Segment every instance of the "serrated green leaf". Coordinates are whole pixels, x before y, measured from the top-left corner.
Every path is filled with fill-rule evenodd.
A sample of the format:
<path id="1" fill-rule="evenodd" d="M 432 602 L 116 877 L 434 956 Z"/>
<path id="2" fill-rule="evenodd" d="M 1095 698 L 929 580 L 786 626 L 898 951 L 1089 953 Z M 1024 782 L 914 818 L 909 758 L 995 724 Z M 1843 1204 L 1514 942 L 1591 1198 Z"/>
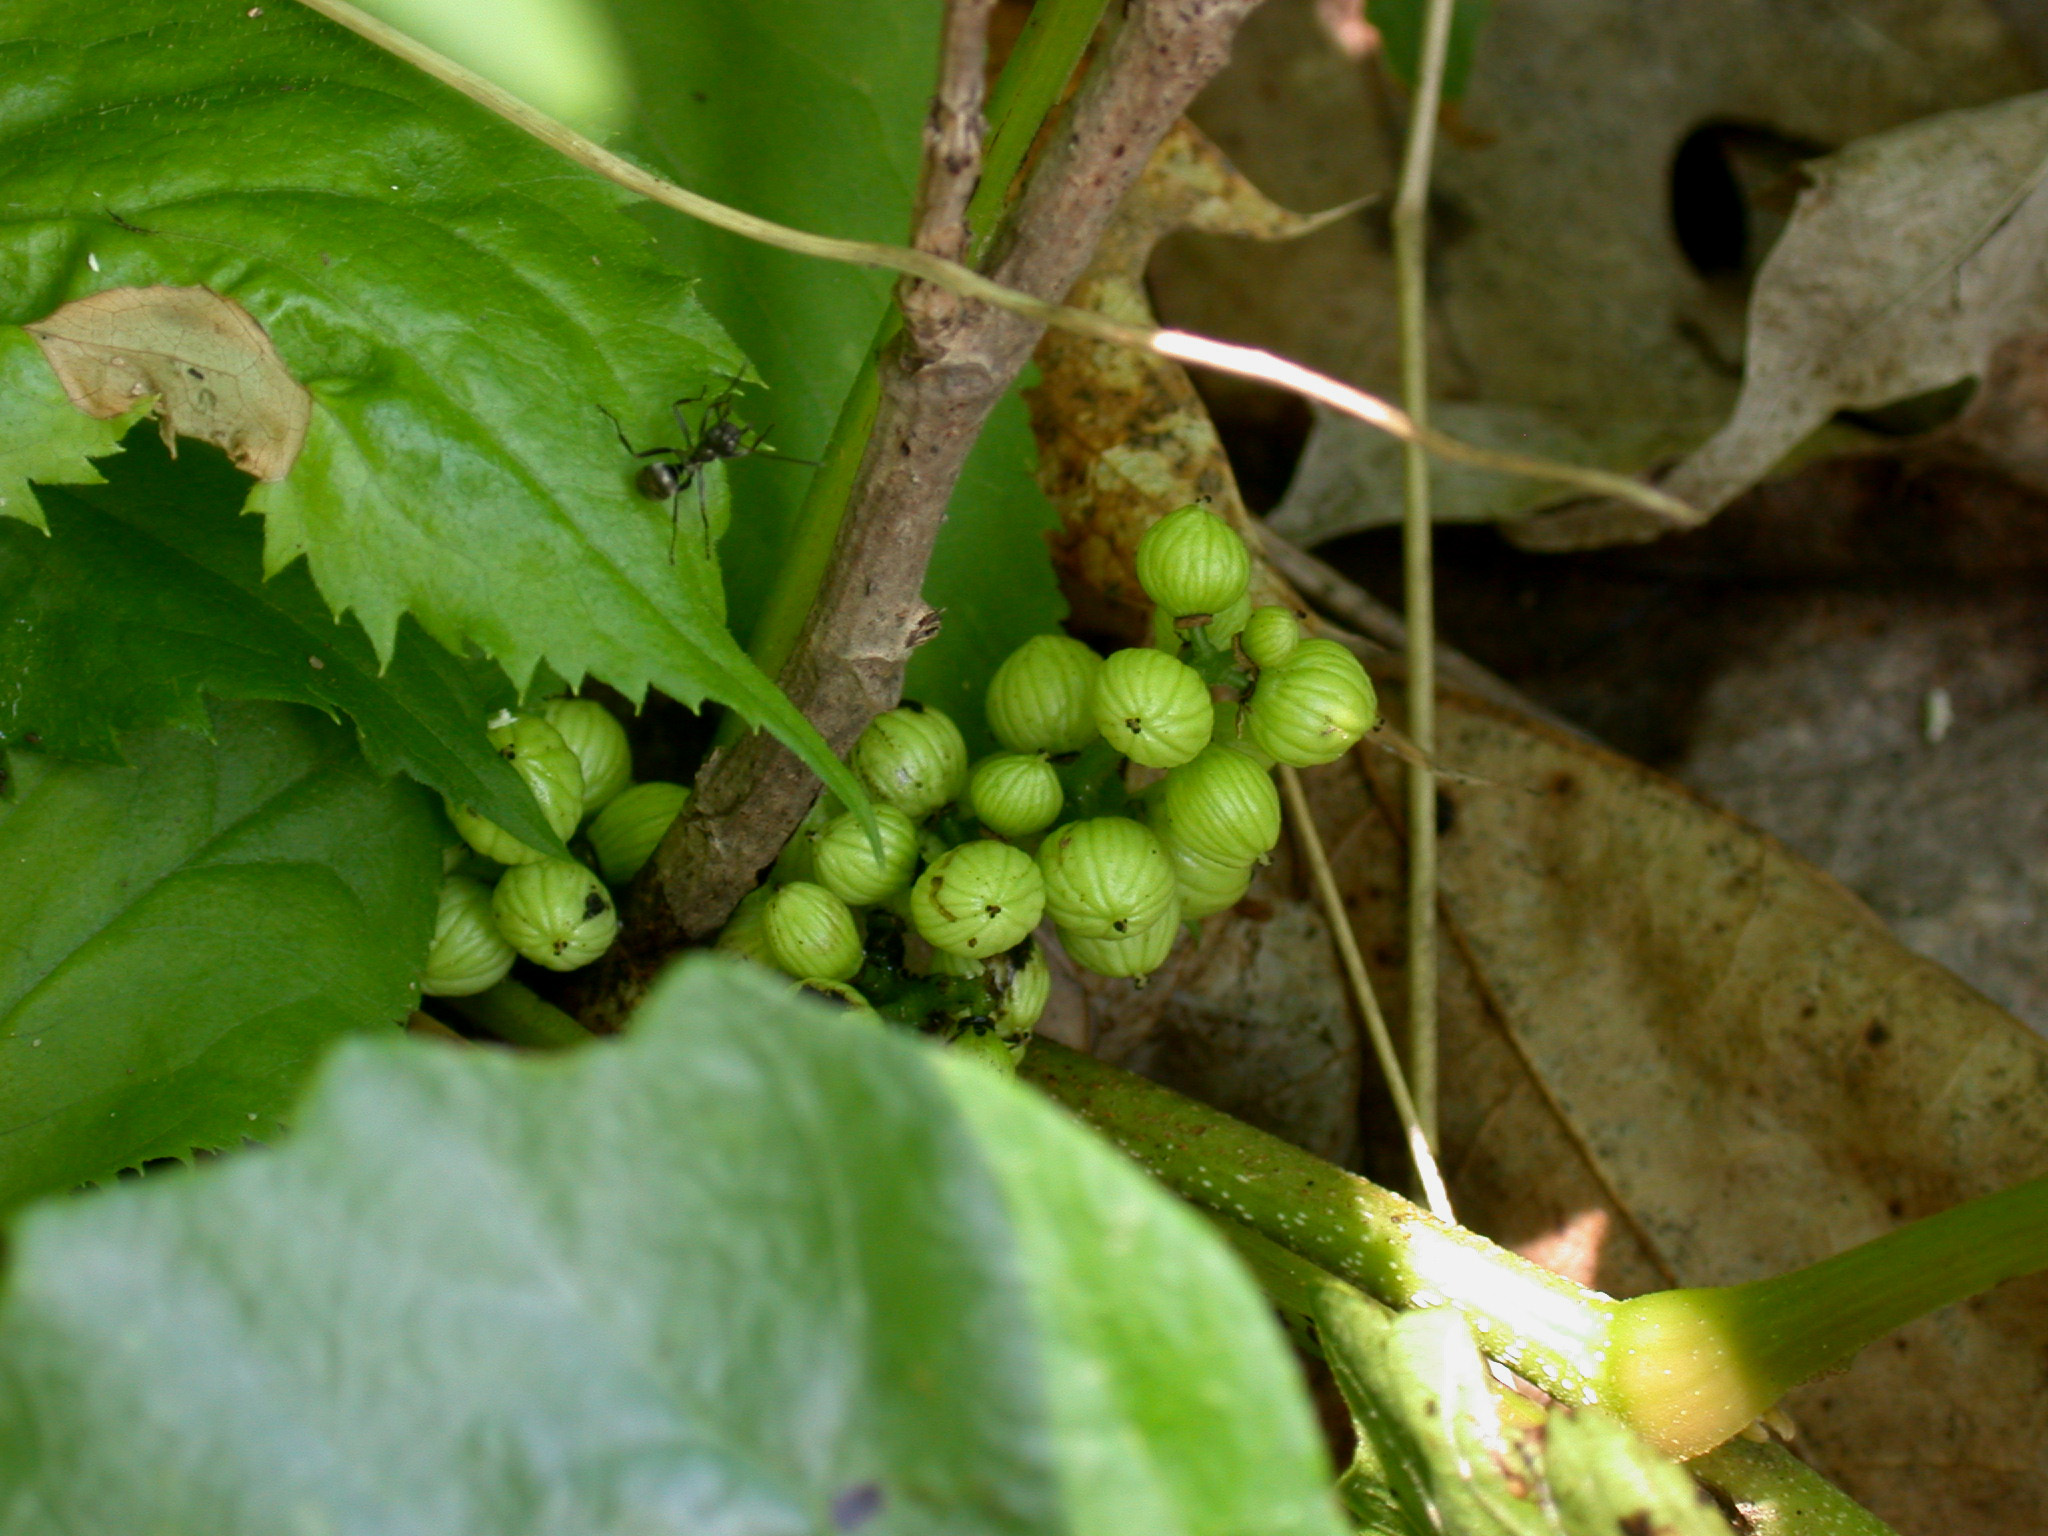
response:
<path id="1" fill-rule="evenodd" d="M 600 408 L 612 410 L 638 447 L 674 441 L 671 400 L 718 390 L 745 362 L 692 295 L 687 273 L 653 259 L 619 189 L 566 163 L 478 108 L 298 5 L 238 6 L 215 0 L 18 0 L 0 11 L 0 324 L 35 322 L 70 301 L 112 289 L 199 285 L 236 301 L 258 322 L 314 405 L 304 448 L 285 479 L 257 486 L 249 505 L 266 516 L 266 569 L 275 572 L 303 554 L 331 607 L 354 612 L 384 657 L 406 612 L 454 653 L 477 644 L 522 685 L 543 661 L 572 682 L 593 673 L 636 699 L 653 685 L 691 706 L 711 695 L 785 739 L 845 797 L 858 787 L 724 629 L 720 582 L 687 496 L 673 560 L 669 508 L 634 495 L 632 461 Z M 34 347 L 0 348 L 0 390 L 30 437 L 77 434 L 76 414 Z M 713 521 L 723 514 L 724 478 L 715 465 L 705 479 Z"/>
<path id="2" fill-rule="evenodd" d="M 205 696 L 308 704 L 354 722 L 365 755 L 381 773 L 405 772 L 444 795 L 474 807 L 530 845 L 567 856 L 523 781 L 485 738 L 485 720 L 512 698 L 510 686 L 494 666 L 461 663 L 405 621 L 387 670 L 353 621 L 332 619 L 301 564 L 263 580 L 261 526 L 238 513 L 249 482 L 209 447 L 191 447 L 173 464 L 147 428 L 129 438 L 129 451 L 106 461 L 102 487 L 40 487 L 48 535 L 0 519 L 0 741 L 30 739 L 44 753 L 122 763 L 116 734 L 165 725 L 208 730 Z"/>
<path id="3" fill-rule="evenodd" d="M 942 15 L 941 6 L 849 6 L 837 0 L 781 0 L 775 5 L 734 5 L 725 0 L 610 0 L 636 73 L 641 105 L 634 142 L 648 158 L 697 191 L 803 228 L 897 244 L 907 239 Z M 1029 637 L 1056 627 L 1066 612 L 1041 534 L 1057 522 L 1033 477 L 1035 450 L 1022 401 L 1014 393 L 998 406 L 962 473 L 923 591 L 945 616 L 940 636 L 913 656 L 906 691 L 953 713 L 978 748 L 988 744 L 978 700 L 997 664 Z M 664 251 L 703 277 L 702 293 L 752 357 L 768 387 L 746 404 L 749 418 L 774 427 L 775 443 L 789 454 L 820 456 L 890 303 L 890 277 L 763 249 L 663 208 L 643 210 Z M 749 637 L 782 570 L 811 472 L 787 465 L 742 461 L 731 472 L 748 509 L 723 545 L 735 630 Z"/>
<path id="4" fill-rule="evenodd" d="M 361 760 L 347 731 L 309 710 L 274 704 L 217 705 L 213 743 L 177 729 L 142 733 L 122 741 L 132 767 L 70 762 L 21 751 L 8 757 L 14 786 L 0 813 L 0 1169 L 0 1209 L 152 1160 L 235 1144 L 273 1131 L 320 1048 L 342 1033 L 400 1023 L 417 997 L 413 987 L 432 929 L 445 825 L 427 792 L 402 779 L 382 779 Z"/>
<path id="5" fill-rule="evenodd" d="M 943 1067 L 928 1047 L 831 1015 L 730 962 L 699 958 L 666 980 L 625 1039 L 542 1060 L 405 1043 L 350 1045 L 324 1077 L 289 1144 L 177 1179 L 33 1214 L 20 1225 L 0 1327 L 0 1528 L 13 1536 L 65 1531 L 351 1536 L 401 1531 L 470 1536 L 531 1532 L 1121 1536 L 1336 1536 L 1308 1406 L 1267 1314 L 1213 1237 L 1106 1148 L 1013 1085 Z"/>

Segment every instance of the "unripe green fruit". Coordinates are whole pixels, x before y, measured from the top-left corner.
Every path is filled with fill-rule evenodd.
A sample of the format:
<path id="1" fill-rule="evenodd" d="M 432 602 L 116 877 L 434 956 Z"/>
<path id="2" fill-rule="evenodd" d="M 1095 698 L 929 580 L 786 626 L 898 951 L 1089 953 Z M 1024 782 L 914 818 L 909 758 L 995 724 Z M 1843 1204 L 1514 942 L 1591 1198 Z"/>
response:
<path id="1" fill-rule="evenodd" d="M 1015 1077 L 1019 1053 L 995 1031 L 987 1029 L 966 1029 L 947 1043 L 948 1050 L 984 1069 L 1005 1077 Z"/>
<path id="2" fill-rule="evenodd" d="M 1103 738 L 1127 757 L 1148 767 L 1171 768 L 1191 759 L 1209 742 L 1214 716 L 1208 691 L 1198 674 L 1173 657 L 1156 650 L 1133 648 L 1115 652 L 1103 665 L 1094 700 L 1095 723 Z"/>
<path id="3" fill-rule="evenodd" d="M 533 795 L 550 827 L 563 839 L 573 832 L 582 814 L 583 778 L 579 761 L 557 730 L 540 716 L 515 715 L 508 711 L 492 720 L 487 737 L 500 756 L 511 762 Z M 458 833 L 479 853 L 506 865 L 531 865 L 546 857 L 468 807 L 449 800 L 443 803 Z"/>
<path id="4" fill-rule="evenodd" d="M 928 976 L 971 978 L 983 975 L 987 968 L 988 962 L 973 956 L 954 955 L 939 949 L 932 949 L 922 972 Z"/>
<path id="5" fill-rule="evenodd" d="M 1228 523 L 1205 508 L 1190 505 L 1159 520 L 1143 536 L 1136 551 L 1136 570 L 1141 586 L 1156 604 L 1176 618 L 1199 614 L 1219 615 L 1245 594 L 1250 574 L 1250 557 L 1242 539 Z"/>
<path id="6" fill-rule="evenodd" d="M 891 804 L 877 803 L 874 808 L 884 853 L 879 861 L 858 818 L 850 812 L 839 815 L 825 826 L 811 846 L 811 860 L 817 882 L 850 905 L 872 905 L 909 886 L 919 854 L 919 830 L 908 816 Z"/>
<path id="7" fill-rule="evenodd" d="M 1253 610 L 1241 631 L 1239 642 L 1247 657 L 1260 668 L 1276 667 L 1284 663 L 1293 652 L 1301 638 L 1301 628 L 1296 616 L 1284 606 L 1270 605 Z"/>
<path id="8" fill-rule="evenodd" d="M 1173 870 L 1157 838 L 1142 824 L 1124 817 L 1101 817 L 1060 827 L 1046 838 L 1039 852 L 1039 866 L 1044 878 L 1046 910 L 1061 929 L 1096 938 L 1117 935 L 1147 927 L 1172 907 L 1176 896 Z"/>
<path id="9" fill-rule="evenodd" d="M 1179 932 L 1180 912 L 1177 904 L 1150 926 L 1121 935 L 1093 937 L 1060 930 L 1060 938 L 1067 953 L 1076 963 L 1100 975 L 1116 978 L 1144 978 L 1163 964 L 1172 949 Z"/>
<path id="10" fill-rule="evenodd" d="M 1081 750 L 1096 738 L 1092 701 L 1103 660 L 1086 645 L 1063 635 L 1039 635 L 1026 642 L 1000 665 L 986 692 L 985 709 L 990 728 L 1005 748 L 1017 752 L 1043 751 L 1054 755 Z"/>
<path id="11" fill-rule="evenodd" d="M 588 837 L 606 882 L 616 887 L 630 882 L 648 861 L 674 821 L 687 806 L 691 793 L 684 786 L 658 781 L 651 781 L 631 786 L 613 798 L 588 829 Z"/>
<path id="12" fill-rule="evenodd" d="M 921 820 L 959 796 L 966 782 L 967 756 L 964 740 L 955 724 L 940 710 L 908 702 L 875 718 L 863 732 L 851 754 L 851 764 L 873 794 L 894 805 L 913 820 Z"/>
<path id="13" fill-rule="evenodd" d="M 1234 907 L 1246 894 L 1255 868 L 1254 864 L 1232 865 L 1220 863 L 1193 852 L 1171 838 L 1161 839 L 1174 870 L 1182 917 L 1187 920 L 1198 920 Z"/>
<path id="14" fill-rule="evenodd" d="M 742 899 L 715 940 L 714 949 L 740 956 L 766 966 L 776 967 L 776 962 L 768 943 L 766 928 L 767 906 L 775 891 L 772 886 L 761 886 Z"/>
<path id="15" fill-rule="evenodd" d="M 985 759 L 975 769 L 969 781 L 968 799 L 973 812 L 990 831 L 1005 837 L 1026 837 L 1045 829 L 1057 819 L 1065 799 L 1059 778 L 1042 753 L 1000 753 Z"/>
<path id="16" fill-rule="evenodd" d="M 1029 953 L 1018 963 L 1013 956 L 993 1020 L 996 1030 L 1006 1038 L 1015 1039 L 1028 1033 L 1044 1013 L 1050 997 L 1051 975 L 1042 947 L 1035 942 L 1027 946 Z M 992 974 L 1001 966 L 998 962 L 991 966 Z"/>
<path id="17" fill-rule="evenodd" d="M 552 970 L 569 971 L 590 963 L 608 950 L 618 930 L 617 914 L 609 894 L 593 873 L 580 864 L 566 860 L 546 860 L 508 870 L 493 894 L 493 915 L 501 933 L 521 955 Z"/>
<path id="18" fill-rule="evenodd" d="M 600 811 L 632 781 L 630 745 L 624 727 L 609 710 L 595 700 L 565 697 L 549 701 L 544 707 L 545 719 L 556 728 L 579 762 L 583 777 L 583 813 L 586 817 Z"/>
<path id="19" fill-rule="evenodd" d="M 866 1022 L 881 1023 L 881 1017 L 866 997 L 855 988 L 843 981 L 811 976 L 798 981 L 792 990 L 798 994 L 813 997 L 834 1005 L 846 1016 Z"/>
<path id="20" fill-rule="evenodd" d="M 1271 775 L 1248 757 L 1226 745 L 1212 744 L 1193 760 L 1169 772 L 1158 793 L 1172 825 L 1173 838 L 1186 848 L 1221 865 L 1244 866 L 1266 854 L 1278 842 L 1281 828 L 1280 799 Z"/>
<path id="21" fill-rule="evenodd" d="M 478 994 L 503 980 L 515 960 L 515 951 L 498 930 L 493 917 L 491 891 L 477 881 L 459 876 L 444 879 L 440 891 L 434 934 L 419 985 L 424 995 L 457 997 Z"/>
<path id="22" fill-rule="evenodd" d="M 1231 640 L 1241 632 L 1253 611 L 1248 592 L 1243 593 L 1232 603 L 1216 613 L 1208 625 L 1203 627 L 1203 632 L 1209 641 L 1220 648 L 1228 646 Z"/>
<path id="23" fill-rule="evenodd" d="M 821 886 L 808 882 L 797 882 L 779 888 L 766 904 L 765 934 L 774 963 L 792 977 L 846 981 L 859 972 L 865 955 L 859 927 L 847 903 Z"/>
<path id="24" fill-rule="evenodd" d="M 979 840 L 957 846 L 931 864 L 913 887 L 911 901 L 912 920 L 920 935 L 935 948 L 957 956 L 989 957 L 1013 946 L 1036 926 L 1044 909 L 1045 889 L 1037 864 L 1019 848 L 993 841 Z"/>
<path id="25" fill-rule="evenodd" d="M 1258 747 L 1277 760 L 1300 768 L 1336 761 L 1377 722 L 1376 696 L 1363 668 L 1347 649 L 1330 639 L 1304 639 L 1282 665 L 1262 670 L 1244 716 L 1247 734 Z"/>

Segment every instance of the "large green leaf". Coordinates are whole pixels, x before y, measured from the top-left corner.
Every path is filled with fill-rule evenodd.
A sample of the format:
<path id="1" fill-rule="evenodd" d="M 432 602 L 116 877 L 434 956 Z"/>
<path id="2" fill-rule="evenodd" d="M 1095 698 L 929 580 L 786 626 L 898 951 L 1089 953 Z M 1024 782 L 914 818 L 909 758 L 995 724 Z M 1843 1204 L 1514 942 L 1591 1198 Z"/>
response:
<path id="1" fill-rule="evenodd" d="M 405 780 L 381 778 L 363 762 L 346 730 L 311 711 L 274 703 L 217 706 L 213 741 L 175 729 L 124 738 L 132 767 L 70 762 L 21 751 L 9 755 L 13 791 L 0 808 L 0 1208 L 146 1162 L 272 1132 L 320 1048 L 346 1031 L 398 1024 L 408 1011 L 432 926 L 445 825 L 426 791 Z"/>
<path id="2" fill-rule="evenodd" d="M 300 563 L 264 581 L 260 526 L 238 513 L 249 482 L 212 449 L 190 449 L 174 464 L 147 429 L 130 436 L 130 451 L 105 462 L 104 486 L 38 489 L 48 534 L 0 519 L 0 741 L 32 741 L 43 752 L 119 763 L 117 733 L 164 725 L 209 729 L 204 696 L 309 704 L 353 720 L 366 757 L 383 773 L 402 771 L 488 817 L 534 846 L 565 853 L 530 792 L 484 736 L 488 712 L 511 701 L 511 689 L 494 666 L 460 662 L 404 620 L 390 666 L 384 670 L 353 620 L 333 620 Z"/>
<path id="3" fill-rule="evenodd" d="M 932 90 L 942 6 L 849 5 L 840 0 L 778 0 L 773 4 L 734 4 L 727 0 L 608 0 L 626 38 L 641 98 L 635 142 L 651 160 L 692 188 L 768 217 L 835 235 L 899 243 L 907 238 L 920 157 L 920 129 Z M 822 452 L 889 305 L 890 277 L 761 248 L 665 209 L 643 210 L 664 251 L 704 279 L 701 293 L 751 355 L 768 387 L 745 406 L 785 452 L 814 459 Z M 913 659 L 910 693 L 957 711 L 971 734 L 980 732 L 979 693 L 1001 658 L 1032 635 L 1057 626 L 1065 612 L 1041 535 L 1055 520 L 1032 476 L 1035 451 L 1022 401 L 1012 394 L 995 411 L 958 485 L 925 587 L 925 598 L 947 613 L 941 636 Z M 787 465 L 752 461 L 731 471 L 746 512 L 723 545 L 735 629 L 750 636 L 783 566 L 810 472 Z"/>
<path id="4" fill-rule="evenodd" d="M 21 1224 L 0 1327 L 0 1532 L 61 1532 L 489 1536 L 539 1532 L 1103 1536 L 1337 1536 L 1327 1474 L 1297 1375 L 1256 1293 L 1210 1233 L 1107 1148 L 1014 1085 L 913 1042 L 826 1012 L 721 959 L 697 959 L 662 984 L 629 1037 L 558 1057 L 526 1060 L 408 1043 L 352 1045 L 326 1076 L 289 1144 L 175 1181 L 37 1213 Z"/>
<path id="5" fill-rule="evenodd" d="M 18 0 L 0 9 L 0 323 L 22 325 L 102 290 L 202 286 L 236 301 L 265 328 L 287 370 L 312 396 L 310 431 L 287 477 L 257 487 L 249 504 L 266 516 L 266 568 L 276 572 L 302 553 L 330 605 L 357 613 L 380 656 L 390 656 L 404 612 L 453 652 L 478 644 L 522 684 L 543 660 L 570 681 L 594 673 L 637 699 L 651 684 L 692 705 L 710 694 L 791 742 L 844 793 L 859 793 L 789 703 L 745 658 L 723 625 L 723 595 L 689 495 L 672 559 L 669 509 L 633 494 L 633 465 L 601 408 L 614 412 L 636 446 L 677 442 L 670 401 L 722 387 L 745 363 L 691 293 L 686 273 L 653 258 L 619 188 L 572 167 L 458 96 L 297 5 L 240 6 L 221 0 Z M 9 432 L 76 443 L 80 418 L 26 333 L 0 330 L 0 395 Z M 95 478 L 81 458 L 60 475 L 41 447 L 0 467 L 70 481 Z M 35 516 L 20 479 L 0 482 L 0 513 Z M 723 516 L 724 479 L 713 467 L 706 512 Z"/>

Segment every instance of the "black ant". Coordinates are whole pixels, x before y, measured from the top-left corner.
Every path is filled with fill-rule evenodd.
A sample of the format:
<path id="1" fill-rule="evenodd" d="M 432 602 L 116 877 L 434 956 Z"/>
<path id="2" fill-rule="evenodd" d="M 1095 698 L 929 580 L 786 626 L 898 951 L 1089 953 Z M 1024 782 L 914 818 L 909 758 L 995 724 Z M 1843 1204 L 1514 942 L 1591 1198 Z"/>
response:
<path id="1" fill-rule="evenodd" d="M 692 485 L 696 485 L 707 560 L 713 556 L 712 538 L 701 470 L 712 463 L 752 456 L 816 468 L 816 462 L 780 454 L 764 447 L 771 428 L 755 428 L 731 418 L 732 403 L 740 390 L 738 378 L 708 403 L 699 426 L 692 430 L 680 408 L 704 399 L 704 395 L 683 396 L 672 403 L 671 412 L 684 438 L 684 447 L 659 446 L 644 450 L 635 449 L 615 416 L 601 404 L 623 447 L 636 458 L 649 460 L 634 478 L 635 490 L 648 499 L 671 503 L 670 562 L 675 562 L 681 494 Z"/>

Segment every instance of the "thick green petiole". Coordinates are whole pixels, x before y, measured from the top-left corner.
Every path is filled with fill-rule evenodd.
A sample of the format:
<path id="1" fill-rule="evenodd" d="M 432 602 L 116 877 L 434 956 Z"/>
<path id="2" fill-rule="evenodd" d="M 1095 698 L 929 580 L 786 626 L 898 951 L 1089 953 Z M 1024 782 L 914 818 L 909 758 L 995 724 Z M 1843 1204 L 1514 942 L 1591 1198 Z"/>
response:
<path id="1" fill-rule="evenodd" d="M 1041 1039 L 1027 1058 L 1021 1073 L 1085 1118 L 1186 1199 L 1252 1228 L 1393 1308 L 1452 1305 L 1466 1315 L 1485 1352 L 1563 1401 L 1608 1407 L 1659 1448 L 1679 1457 L 1697 1457 L 1737 1433 L 1801 1380 L 1842 1364 L 1869 1343 L 1919 1315 L 2048 1264 L 2048 1179 L 2036 1180 L 1913 1224 L 1805 1269 L 1740 1286 L 1661 1292 L 1620 1303 L 1542 1270 L 1467 1230 L 1443 1223 L 1399 1196 L 1177 1093 Z"/>
<path id="2" fill-rule="evenodd" d="M 1800 1381 L 1846 1364 L 1861 1349 L 1917 1317 L 2048 1265 L 2048 1178 L 2040 1178 L 1928 1217 L 1803 1269 L 1737 1286 L 1659 1292 L 1620 1304 L 1611 1332 L 1605 1388 L 1621 1400 L 1660 1403 L 1664 1439 L 1682 1454 L 1694 1454 L 1729 1438 Z"/>

